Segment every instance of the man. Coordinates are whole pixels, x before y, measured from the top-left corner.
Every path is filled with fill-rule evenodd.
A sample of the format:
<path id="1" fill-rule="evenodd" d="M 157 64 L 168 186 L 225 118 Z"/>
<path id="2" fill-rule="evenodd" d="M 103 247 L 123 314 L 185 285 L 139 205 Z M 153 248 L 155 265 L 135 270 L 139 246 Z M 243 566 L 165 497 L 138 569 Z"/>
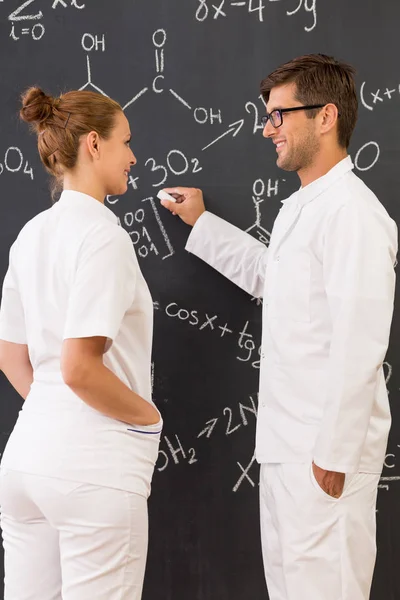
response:
<path id="1" fill-rule="evenodd" d="M 165 190 L 176 196 L 177 203 L 163 201 L 163 205 L 194 227 L 186 247 L 248 292 L 264 298 L 259 404 L 255 455 L 260 463 L 260 503 L 263 556 L 270 600 L 368 600 L 376 554 L 375 535 L 375 511 L 377 487 L 384 459 L 391 419 L 382 365 L 388 344 L 393 307 L 395 280 L 394 267 L 397 248 L 397 227 L 373 193 L 352 172 L 353 166 L 347 150 L 357 117 L 357 101 L 352 67 L 323 55 L 307 55 L 286 63 L 261 82 L 261 90 L 267 105 L 263 134 L 276 145 L 278 167 L 298 173 L 302 187 L 285 200 L 273 228 L 269 247 L 205 210 L 200 189 L 172 188 Z"/>

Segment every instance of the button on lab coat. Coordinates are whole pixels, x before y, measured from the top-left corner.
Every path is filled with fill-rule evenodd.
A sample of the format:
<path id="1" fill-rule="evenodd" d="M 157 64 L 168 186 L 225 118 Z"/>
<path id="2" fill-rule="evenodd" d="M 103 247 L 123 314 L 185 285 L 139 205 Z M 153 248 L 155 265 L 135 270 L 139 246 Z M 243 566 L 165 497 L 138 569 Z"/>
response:
<path id="1" fill-rule="evenodd" d="M 379 473 L 383 465 L 391 419 L 383 367 L 392 319 L 395 284 L 394 268 L 397 250 L 397 227 L 378 199 L 353 172 L 352 160 L 348 156 L 322 177 L 296 192 L 284 201 L 273 228 L 269 248 L 234 226 L 208 212 L 201 216 L 191 232 L 186 249 L 201 258 L 251 295 L 263 298 L 263 321 L 259 403 L 256 436 L 256 457 L 259 463 L 302 463 L 314 460 L 321 468 L 348 473 L 357 471 Z"/>

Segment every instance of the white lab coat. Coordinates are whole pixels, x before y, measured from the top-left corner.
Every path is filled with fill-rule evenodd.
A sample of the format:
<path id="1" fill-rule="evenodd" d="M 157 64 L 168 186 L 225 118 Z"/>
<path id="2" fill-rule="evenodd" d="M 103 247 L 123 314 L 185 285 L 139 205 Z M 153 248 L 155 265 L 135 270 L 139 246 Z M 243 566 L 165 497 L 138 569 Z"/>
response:
<path id="1" fill-rule="evenodd" d="M 348 473 L 356 472 L 381 473 L 391 418 L 382 364 L 387 350 L 393 307 L 395 284 L 394 264 L 397 251 L 397 227 L 377 198 L 353 172 L 351 159 L 347 156 L 325 175 L 285 200 L 273 227 L 269 248 L 232 225 L 208 212 L 202 215 L 191 232 L 186 249 L 201 258 L 253 296 L 263 297 L 263 322 L 259 404 L 256 439 L 256 457 L 259 463 L 302 463 L 314 461 L 324 469 Z"/>
<path id="2" fill-rule="evenodd" d="M 151 358 L 153 327 L 153 308 L 151 295 L 142 274 L 128 233 L 118 224 L 116 215 L 106 206 L 88 195 L 72 190 L 64 190 L 58 202 L 35 217 L 24 226 L 10 252 L 10 264 L 4 281 L 0 314 L 0 339 L 28 345 L 34 380 L 2 457 L 0 467 L 13 471 L 113 488 L 149 497 L 163 421 L 155 425 L 143 426 L 130 425 L 104 415 L 84 402 L 65 384 L 60 369 L 60 358 L 64 339 L 102 336 L 108 339 L 104 363 L 129 388 L 151 403 Z"/>

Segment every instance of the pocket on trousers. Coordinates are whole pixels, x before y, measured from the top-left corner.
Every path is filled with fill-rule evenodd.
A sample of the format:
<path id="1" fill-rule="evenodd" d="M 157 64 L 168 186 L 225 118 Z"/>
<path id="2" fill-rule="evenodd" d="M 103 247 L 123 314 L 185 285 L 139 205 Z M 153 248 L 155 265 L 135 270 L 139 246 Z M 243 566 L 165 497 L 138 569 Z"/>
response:
<path id="1" fill-rule="evenodd" d="M 319 484 L 315 477 L 312 464 L 311 463 L 309 471 L 311 483 L 316 490 L 325 500 L 329 500 L 333 502 L 337 502 L 343 497 L 346 487 L 347 474 L 346 476 L 345 474 L 345 482 L 342 494 L 339 498 L 336 498 L 332 496 L 325 492 Z"/>
<path id="2" fill-rule="evenodd" d="M 133 424 L 127 426 L 127 430 L 136 433 L 141 433 L 150 435 L 154 435 L 154 437 L 161 434 L 163 426 L 163 420 L 160 414 L 160 418 L 157 423 L 149 425 L 139 425 Z"/>

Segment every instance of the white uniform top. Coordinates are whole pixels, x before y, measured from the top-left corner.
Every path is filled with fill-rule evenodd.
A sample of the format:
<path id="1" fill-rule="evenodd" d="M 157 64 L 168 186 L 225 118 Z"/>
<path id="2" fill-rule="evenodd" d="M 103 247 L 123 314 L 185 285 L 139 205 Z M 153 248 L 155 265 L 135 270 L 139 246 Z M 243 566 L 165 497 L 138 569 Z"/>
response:
<path id="1" fill-rule="evenodd" d="M 151 356 L 153 321 L 153 306 L 149 290 L 140 270 L 128 232 L 118 225 L 117 217 L 104 205 L 90 196 L 74 191 L 64 191 L 56 204 L 27 223 L 11 248 L 9 268 L 4 281 L 0 317 L 0 339 L 17 343 L 27 344 L 34 373 L 34 381 L 2 458 L 2 465 L 7 468 L 30 473 L 113 487 L 148 496 L 155 462 L 157 458 L 162 421 L 154 426 L 137 427 L 105 416 L 87 405 L 64 383 L 59 367 L 63 339 L 102 336 L 108 338 L 103 363 L 129 387 L 151 403 Z"/>
<path id="2" fill-rule="evenodd" d="M 256 439 L 256 459 L 262 463 L 301 463 L 313 460 L 322 468 L 348 473 L 357 471 L 378 473 L 382 470 L 391 418 L 382 364 L 387 350 L 392 316 L 395 285 L 394 263 L 397 250 L 397 227 L 377 198 L 352 171 L 351 158 L 347 157 L 324 176 L 296 192 L 284 202 L 273 228 L 269 249 L 246 233 L 207 212 L 200 217 L 189 238 L 186 249 L 204 260 L 252 295 L 263 298 L 263 322 L 259 404 Z"/>

